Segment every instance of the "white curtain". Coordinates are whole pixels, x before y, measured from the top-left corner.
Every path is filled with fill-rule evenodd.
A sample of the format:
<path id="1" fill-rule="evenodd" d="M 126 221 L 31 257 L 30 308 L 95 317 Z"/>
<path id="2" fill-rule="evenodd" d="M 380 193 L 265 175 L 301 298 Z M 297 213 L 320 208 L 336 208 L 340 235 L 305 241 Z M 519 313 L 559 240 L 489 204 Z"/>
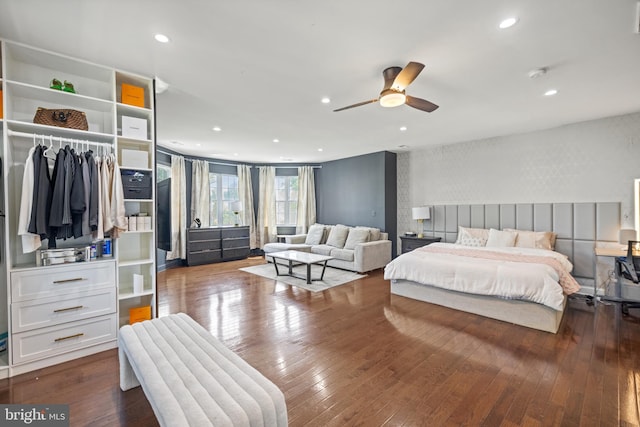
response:
<path id="1" fill-rule="evenodd" d="M 202 160 L 192 160 L 192 186 L 191 209 L 191 219 L 192 221 L 199 217 L 202 226 L 207 228 L 210 224 L 210 192 L 209 169 L 209 162 Z"/>
<path id="2" fill-rule="evenodd" d="M 261 166 L 259 169 L 259 206 L 257 224 L 257 244 L 259 248 L 263 248 L 266 243 L 275 242 L 277 232 L 276 225 L 276 212 L 275 189 L 275 168 L 271 166 Z"/>
<path id="3" fill-rule="evenodd" d="M 316 223 L 316 199 L 315 194 L 314 171 L 313 167 L 309 166 L 303 166 L 298 168 L 298 190 L 297 213 L 296 232 L 300 234 L 307 233 L 309 226 Z"/>
<path id="4" fill-rule="evenodd" d="M 253 203 L 253 195 L 251 175 L 251 167 L 247 165 L 238 165 L 237 168 L 238 182 L 239 200 L 241 208 L 240 211 L 240 225 L 248 225 L 250 229 L 250 248 L 253 249 L 258 247 L 257 243 L 258 237 L 256 234 L 256 224 Z"/>
<path id="5" fill-rule="evenodd" d="M 172 155 L 171 158 L 171 246 L 172 250 L 168 252 L 166 258 L 167 260 L 176 259 L 182 259 L 186 258 L 186 193 L 185 166 L 184 159 L 182 156 Z"/>

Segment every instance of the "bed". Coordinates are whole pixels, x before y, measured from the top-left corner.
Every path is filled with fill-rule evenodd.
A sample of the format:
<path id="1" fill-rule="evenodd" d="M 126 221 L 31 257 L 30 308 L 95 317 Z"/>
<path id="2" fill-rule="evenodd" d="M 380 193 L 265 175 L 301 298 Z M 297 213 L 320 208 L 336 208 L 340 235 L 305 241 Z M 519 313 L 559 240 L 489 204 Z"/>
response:
<path id="1" fill-rule="evenodd" d="M 595 286 L 593 249 L 599 241 L 609 242 L 615 240 L 620 226 L 620 203 L 568 203 L 564 204 L 483 205 L 442 205 L 433 207 L 432 220 L 425 227 L 425 234 L 442 238 L 445 243 L 438 243 L 400 255 L 385 267 L 385 279 L 391 280 L 391 294 L 415 299 L 491 318 L 553 333 L 558 331 L 566 306 L 567 296 L 580 290 Z M 486 240 L 494 225 L 496 234 L 507 232 L 526 235 L 528 243 L 517 246 L 515 242 L 494 242 L 486 248 Z M 552 245 L 539 244 L 535 242 L 536 237 L 552 235 Z M 471 240 L 462 238 L 461 231 L 472 231 Z M 473 241 L 479 236 L 473 231 L 484 233 L 485 241 Z M 487 228 L 466 228 L 474 224 L 491 225 Z M 532 232 L 525 229 L 552 230 L 543 232 Z"/>

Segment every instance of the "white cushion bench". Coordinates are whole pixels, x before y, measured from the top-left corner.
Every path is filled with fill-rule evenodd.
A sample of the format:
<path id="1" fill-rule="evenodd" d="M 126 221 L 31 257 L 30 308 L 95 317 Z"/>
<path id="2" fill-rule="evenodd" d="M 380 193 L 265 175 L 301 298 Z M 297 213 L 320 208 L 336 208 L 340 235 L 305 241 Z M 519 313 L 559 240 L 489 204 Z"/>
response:
<path id="1" fill-rule="evenodd" d="M 192 426 L 286 426 L 288 421 L 284 396 L 280 389 L 249 364 L 221 343 L 200 325 L 184 313 L 180 313 L 121 327 L 118 337 L 120 368 L 120 387 L 124 392 L 140 384 L 161 426 L 173 427 Z"/>

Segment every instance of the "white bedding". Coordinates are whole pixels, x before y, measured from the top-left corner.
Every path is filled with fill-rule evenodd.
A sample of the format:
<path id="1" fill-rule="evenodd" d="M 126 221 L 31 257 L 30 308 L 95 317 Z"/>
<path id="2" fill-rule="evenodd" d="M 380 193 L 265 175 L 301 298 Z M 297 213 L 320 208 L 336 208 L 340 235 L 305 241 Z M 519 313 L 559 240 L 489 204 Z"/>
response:
<path id="1" fill-rule="evenodd" d="M 539 303 L 559 311 L 563 310 L 563 289 L 558 282 L 561 276 L 551 265 L 528 262 L 518 262 L 442 253 L 430 252 L 426 246 L 401 255 L 385 266 L 384 275 L 385 279 L 390 280 L 402 279 L 466 293 L 494 296 L 509 299 L 519 299 Z M 434 243 L 431 250 L 458 251 L 468 253 L 470 249 L 474 251 L 485 251 L 495 253 L 503 253 L 510 259 L 512 254 L 548 257 L 557 260 L 562 269 L 568 273 L 572 270 L 572 265 L 564 255 L 550 250 L 515 247 L 487 247 L 471 248 L 467 246 L 444 243 Z"/>

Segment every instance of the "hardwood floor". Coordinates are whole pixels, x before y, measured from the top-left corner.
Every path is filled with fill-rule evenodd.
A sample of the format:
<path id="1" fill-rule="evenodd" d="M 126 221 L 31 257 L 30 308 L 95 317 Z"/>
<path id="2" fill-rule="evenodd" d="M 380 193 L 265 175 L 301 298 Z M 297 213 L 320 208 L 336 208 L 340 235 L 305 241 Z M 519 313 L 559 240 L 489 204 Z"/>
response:
<path id="1" fill-rule="evenodd" d="M 632 309 L 630 317 L 623 317 L 615 306 L 599 305 L 596 310 L 580 300 L 571 300 L 558 334 L 554 335 L 392 295 L 381 271 L 370 273 L 367 277 L 320 293 L 313 293 L 236 270 L 244 266 L 264 262 L 262 258 L 171 270 L 159 274 L 159 315 L 186 312 L 281 388 L 286 397 L 290 426 L 422 426 L 502 426 L 525 425 L 588 426 L 603 425 L 640 426 L 640 310 Z M 69 403 L 72 426 L 153 426 L 158 424 L 140 387 L 123 393 L 119 388 L 117 351 L 114 350 L 0 381 L 0 403 Z"/>

